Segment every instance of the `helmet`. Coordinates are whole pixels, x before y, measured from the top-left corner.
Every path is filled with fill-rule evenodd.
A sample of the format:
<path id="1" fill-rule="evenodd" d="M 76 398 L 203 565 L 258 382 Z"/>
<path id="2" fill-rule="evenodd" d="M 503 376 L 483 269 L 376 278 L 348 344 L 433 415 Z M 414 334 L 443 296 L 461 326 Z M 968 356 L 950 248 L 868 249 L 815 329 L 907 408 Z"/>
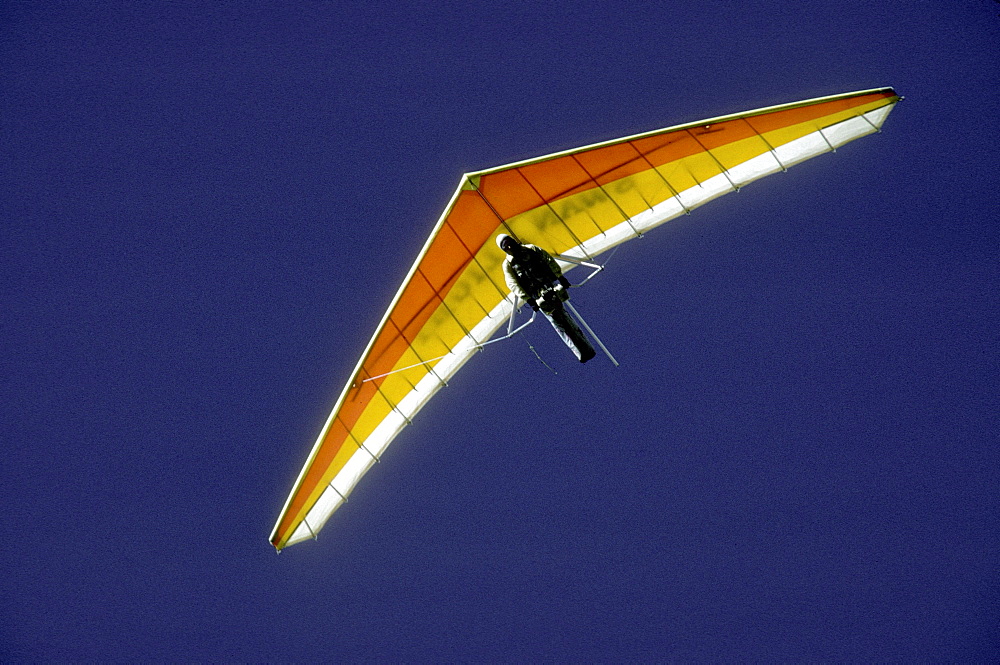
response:
<path id="1" fill-rule="evenodd" d="M 502 250 L 506 252 L 505 243 L 511 242 L 517 245 L 521 245 L 516 239 L 509 235 L 505 234 L 501 234 L 496 237 L 496 242 L 498 247 Z"/>

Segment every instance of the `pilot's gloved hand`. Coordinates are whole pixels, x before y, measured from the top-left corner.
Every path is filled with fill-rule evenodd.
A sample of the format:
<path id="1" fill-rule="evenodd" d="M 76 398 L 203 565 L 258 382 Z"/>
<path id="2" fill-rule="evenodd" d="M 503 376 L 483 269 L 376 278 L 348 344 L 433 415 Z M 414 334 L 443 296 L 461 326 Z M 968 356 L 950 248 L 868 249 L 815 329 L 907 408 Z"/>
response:
<path id="1" fill-rule="evenodd" d="M 536 312 L 539 311 L 539 307 L 536 301 L 532 299 L 531 300 L 527 300 L 527 304 L 531 307 L 532 310 Z"/>
<path id="2" fill-rule="evenodd" d="M 572 286 L 568 279 L 561 275 L 558 279 L 560 286 L 561 284 L 564 289 L 568 289 Z"/>

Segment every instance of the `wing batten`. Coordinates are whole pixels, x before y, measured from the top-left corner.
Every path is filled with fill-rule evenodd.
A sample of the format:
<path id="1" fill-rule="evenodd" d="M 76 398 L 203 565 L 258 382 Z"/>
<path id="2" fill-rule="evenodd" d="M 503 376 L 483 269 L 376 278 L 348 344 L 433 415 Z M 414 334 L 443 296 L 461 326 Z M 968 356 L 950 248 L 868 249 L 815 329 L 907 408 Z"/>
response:
<path id="1" fill-rule="evenodd" d="M 503 254 L 491 241 L 502 231 L 555 252 L 583 259 L 593 257 L 730 191 L 878 130 L 898 98 L 889 87 L 789 104 L 680 125 L 481 171 L 464 176 L 366 347 L 314 445 L 270 537 L 277 550 L 316 535 L 336 509 L 343 505 L 364 473 L 378 461 L 391 441 L 509 317 L 512 305 L 500 268 Z"/>

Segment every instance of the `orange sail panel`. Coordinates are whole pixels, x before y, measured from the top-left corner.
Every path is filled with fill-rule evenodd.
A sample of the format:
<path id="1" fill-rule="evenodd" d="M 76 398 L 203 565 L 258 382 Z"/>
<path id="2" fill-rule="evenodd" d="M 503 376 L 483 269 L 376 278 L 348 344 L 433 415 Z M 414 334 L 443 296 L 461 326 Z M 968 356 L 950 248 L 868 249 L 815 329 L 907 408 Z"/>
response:
<path id="1" fill-rule="evenodd" d="M 466 175 L 417 258 L 350 377 L 315 444 L 269 538 L 276 549 L 316 536 L 332 513 L 346 501 L 357 482 L 419 410 L 510 316 L 514 303 L 501 271 L 503 255 L 493 240 L 505 232 L 553 252 L 586 260 L 745 184 L 877 131 L 899 98 L 890 87 L 843 94 L 746 112 L 659 130 Z"/>

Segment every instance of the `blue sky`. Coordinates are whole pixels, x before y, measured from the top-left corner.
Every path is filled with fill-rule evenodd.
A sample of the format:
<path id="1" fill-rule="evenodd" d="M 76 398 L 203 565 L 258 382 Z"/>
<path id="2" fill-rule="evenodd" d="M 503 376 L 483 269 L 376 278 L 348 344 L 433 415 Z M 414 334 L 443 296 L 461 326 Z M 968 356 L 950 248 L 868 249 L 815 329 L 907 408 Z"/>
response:
<path id="1" fill-rule="evenodd" d="M 0 9 L 3 289 L 1 524 L 8 535 L 0 645 L 4 660 L 843 660 L 996 660 L 1000 643 L 997 507 L 997 132 L 999 4 L 983 2 L 703 2 L 622 9 L 618 3 L 393 3 L 5 3 Z M 275 555 L 266 537 L 329 409 L 462 173 L 642 131 L 778 103 L 889 85 L 904 96 L 881 133 L 730 194 L 623 247 L 574 301 L 622 363 L 576 363 L 546 326 L 531 327 L 526 337 L 557 374 L 540 365 L 522 338 L 492 347 L 469 363 L 393 444 L 315 541 Z"/>

